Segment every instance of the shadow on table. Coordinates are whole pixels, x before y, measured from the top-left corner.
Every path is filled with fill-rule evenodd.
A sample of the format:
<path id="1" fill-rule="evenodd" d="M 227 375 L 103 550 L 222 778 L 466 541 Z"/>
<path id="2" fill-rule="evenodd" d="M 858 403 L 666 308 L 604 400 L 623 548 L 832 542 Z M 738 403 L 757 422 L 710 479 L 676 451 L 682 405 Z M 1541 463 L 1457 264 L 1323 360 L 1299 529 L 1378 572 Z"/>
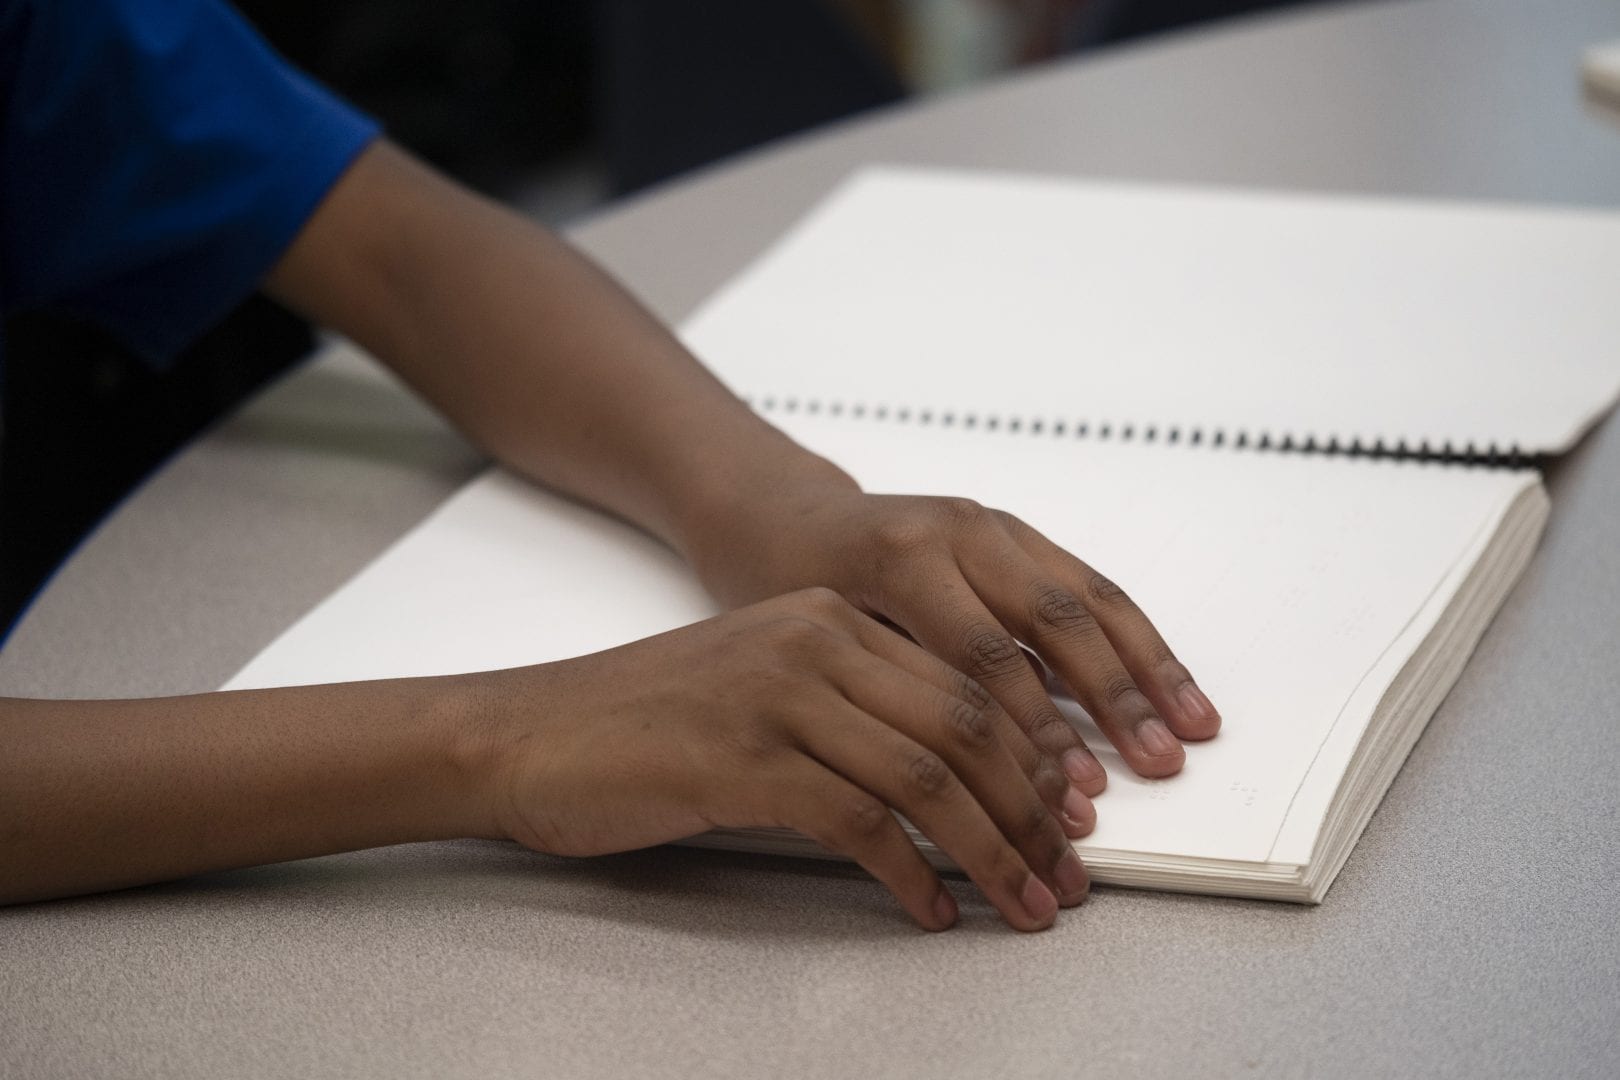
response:
<path id="1" fill-rule="evenodd" d="M 325 921 L 332 918 L 395 918 L 420 930 L 437 924 L 450 933 L 466 919 L 532 917 L 557 924 L 606 923 L 658 933 L 737 942 L 898 941 L 923 935 L 884 888 L 857 866 L 841 862 L 668 847 L 590 858 L 564 858 L 534 853 L 512 843 L 470 840 L 407 845 L 205 875 L 118 892 L 11 909 L 13 916 L 31 910 L 83 907 L 103 919 L 117 908 L 138 921 L 161 912 L 261 918 L 278 912 Z M 964 877 L 946 877 L 962 908 L 954 934 L 977 937 L 1010 933 L 993 908 Z M 1188 918 L 1187 908 L 1214 905 L 1273 913 L 1281 906 L 1264 902 L 1158 893 L 1165 917 Z M 1133 891 L 1108 889 L 1103 896 L 1127 895 Z"/>
<path id="2" fill-rule="evenodd" d="M 881 939 L 920 933 L 883 889 L 857 867 L 841 863 L 667 848 L 588 858 L 562 858 L 529 851 L 515 844 L 495 841 L 452 841 L 399 846 L 202 875 L 172 882 L 7 909 L 0 918 L 79 908 L 101 920 L 118 911 L 140 922 L 163 912 L 261 918 L 276 910 L 322 920 L 355 916 L 408 918 L 419 930 L 443 919 L 446 929 L 465 917 L 515 912 L 557 922 L 607 922 L 669 933 L 736 940 Z M 954 889 L 963 900 L 963 926 L 989 922 L 996 917 L 986 905 L 967 902 L 960 882 Z"/>

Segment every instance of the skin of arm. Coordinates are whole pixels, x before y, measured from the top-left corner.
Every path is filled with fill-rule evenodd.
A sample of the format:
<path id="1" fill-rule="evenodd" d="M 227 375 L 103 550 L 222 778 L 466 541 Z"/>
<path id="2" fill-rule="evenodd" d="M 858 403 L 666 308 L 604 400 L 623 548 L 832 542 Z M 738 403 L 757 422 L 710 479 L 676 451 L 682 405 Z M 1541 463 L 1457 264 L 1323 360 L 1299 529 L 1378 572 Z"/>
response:
<path id="1" fill-rule="evenodd" d="M 1137 772 L 1166 776 L 1182 766 L 1181 740 L 1214 735 L 1220 719 L 1146 619 L 1110 582 L 1018 520 L 963 500 L 868 496 L 840 469 L 800 448 L 741 404 L 615 283 L 545 230 L 444 180 L 382 141 L 345 173 L 267 278 L 269 292 L 377 354 L 490 454 L 526 475 L 636 522 L 685 555 L 715 595 L 738 610 L 700 625 L 590 657 L 507 672 L 120 702 L 0 701 L 0 903 L 39 899 L 382 844 L 460 836 L 503 837 L 567 855 L 623 850 L 730 824 L 792 826 L 863 862 L 923 926 L 942 929 L 956 917 L 949 896 L 886 811 L 898 807 L 948 849 L 1014 927 L 1036 930 L 1087 890 L 1067 840 L 1090 831 L 1103 771 L 1058 713 L 1016 643 L 1026 642 L 1074 691 Z M 841 741 L 810 749 L 844 713 Z"/>
<path id="2" fill-rule="evenodd" d="M 668 331 L 607 276 L 546 230 L 453 184 L 381 141 L 360 157 L 266 280 L 268 292 L 322 324 L 338 328 L 380 358 L 493 457 L 543 484 L 583 498 L 643 527 L 692 559 L 715 504 L 758 485 L 811 483 L 856 487 L 838 468 L 807 453 L 745 407 L 687 353 Z"/>

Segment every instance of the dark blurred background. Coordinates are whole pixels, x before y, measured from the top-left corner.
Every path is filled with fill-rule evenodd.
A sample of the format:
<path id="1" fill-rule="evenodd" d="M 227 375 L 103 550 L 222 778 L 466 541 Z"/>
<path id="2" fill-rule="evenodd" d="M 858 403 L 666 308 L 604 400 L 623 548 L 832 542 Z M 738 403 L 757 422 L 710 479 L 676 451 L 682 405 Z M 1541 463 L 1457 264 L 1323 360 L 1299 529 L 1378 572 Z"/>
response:
<path id="1" fill-rule="evenodd" d="M 606 201 L 783 135 L 918 95 L 958 87 L 1018 66 L 1299 0 L 596 0 L 241 0 L 237 6 L 286 56 L 382 120 L 391 136 L 446 171 L 555 225 Z M 255 297 L 161 374 L 144 366 L 92 328 L 27 313 L 7 319 L 0 396 L 0 633 L 9 627 L 55 566 L 115 503 L 173 451 L 312 349 L 310 329 L 269 302 Z"/>

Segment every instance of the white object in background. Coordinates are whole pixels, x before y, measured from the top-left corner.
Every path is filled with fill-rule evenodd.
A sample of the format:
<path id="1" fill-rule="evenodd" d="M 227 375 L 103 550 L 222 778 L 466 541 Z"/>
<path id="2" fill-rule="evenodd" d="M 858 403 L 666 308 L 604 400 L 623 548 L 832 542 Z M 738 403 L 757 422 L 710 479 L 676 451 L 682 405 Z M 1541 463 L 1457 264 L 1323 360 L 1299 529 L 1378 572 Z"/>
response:
<path id="1" fill-rule="evenodd" d="M 1583 83 L 1589 94 L 1600 99 L 1609 107 L 1620 108 L 1620 40 L 1590 47 L 1583 53 L 1581 66 Z"/>
<path id="2" fill-rule="evenodd" d="M 1020 29 L 1017 12 L 1002 5 L 986 4 L 978 0 L 906 0 L 902 8 L 905 30 L 905 46 L 902 61 L 907 80 L 914 89 L 925 92 L 936 92 L 961 87 L 987 78 L 1016 65 Z"/>

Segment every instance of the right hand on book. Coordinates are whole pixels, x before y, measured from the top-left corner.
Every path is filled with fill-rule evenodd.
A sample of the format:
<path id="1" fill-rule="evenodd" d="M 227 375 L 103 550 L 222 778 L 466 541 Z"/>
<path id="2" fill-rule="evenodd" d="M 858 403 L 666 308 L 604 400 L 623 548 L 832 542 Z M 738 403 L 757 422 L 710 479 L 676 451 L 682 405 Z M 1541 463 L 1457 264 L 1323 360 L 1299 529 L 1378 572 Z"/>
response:
<path id="1" fill-rule="evenodd" d="M 496 734 L 496 813 L 505 834 L 542 852 L 575 856 L 617 852 L 684 838 L 718 827 L 771 826 L 792 828 L 859 863 L 885 884 L 922 927 L 942 931 L 957 919 L 956 903 L 892 813 L 896 809 L 954 859 L 1014 928 L 1033 931 L 1051 925 L 1059 906 L 1080 903 L 1089 889 L 1087 874 L 1047 802 L 1063 793 L 1039 793 L 1011 747 L 1028 746 L 991 694 L 827 589 L 811 589 L 761 602 L 688 627 L 585 657 L 489 674 L 477 697 Z M 1071 832 L 1087 833 L 1095 819 L 1088 800 L 1077 792 Z M 1050 782 L 1068 786 L 1054 770 Z"/>

